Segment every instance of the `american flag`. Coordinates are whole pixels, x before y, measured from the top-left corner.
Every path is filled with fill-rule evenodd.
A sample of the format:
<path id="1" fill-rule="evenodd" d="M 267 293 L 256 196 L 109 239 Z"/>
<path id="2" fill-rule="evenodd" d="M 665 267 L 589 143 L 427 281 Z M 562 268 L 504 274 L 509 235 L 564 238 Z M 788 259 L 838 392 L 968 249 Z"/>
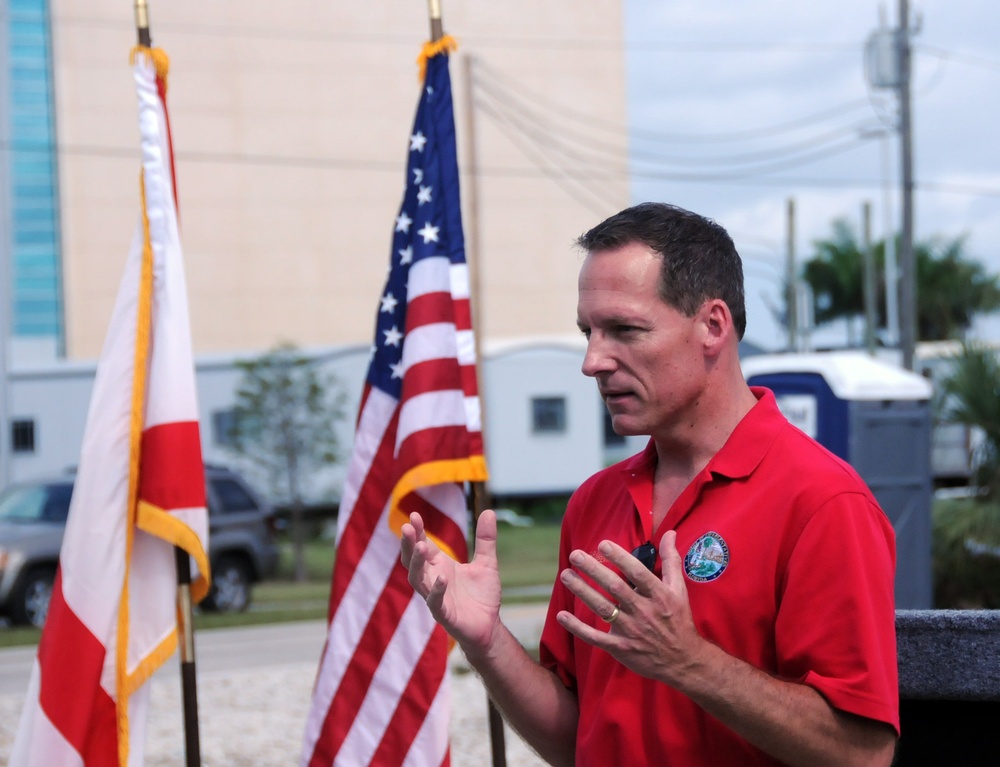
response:
<path id="1" fill-rule="evenodd" d="M 448 37 L 425 46 L 426 76 L 409 142 L 406 190 L 394 227 L 389 277 L 379 303 L 371 362 L 362 396 L 354 445 L 339 511 L 337 551 L 329 609 L 329 627 L 306 727 L 301 762 L 304 767 L 327 765 L 425 765 L 435 767 L 449 764 L 448 733 L 450 706 L 447 670 L 448 638 L 407 582 L 407 573 L 399 561 L 399 531 L 411 511 L 420 511 L 437 543 L 461 562 L 467 559 L 467 503 L 461 482 L 486 480 L 469 295 L 469 281 L 464 252 L 448 54 L 455 44 Z"/>
<path id="2" fill-rule="evenodd" d="M 170 143 L 165 100 L 168 59 L 161 49 L 138 48 L 133 54 L 142 156 L 142 208 L 97 370 L 69 512 L 49 608 L 9 764 L 21 767 L 123 767 L 142 764 L 150 686 L 146 682 L 177 648 L 177 579 L 175 545 L 187 550 L 201 574 L 191 588 L 196 602 L 208 591 L 207 512 L 185 276 L 177 224 Z"/>

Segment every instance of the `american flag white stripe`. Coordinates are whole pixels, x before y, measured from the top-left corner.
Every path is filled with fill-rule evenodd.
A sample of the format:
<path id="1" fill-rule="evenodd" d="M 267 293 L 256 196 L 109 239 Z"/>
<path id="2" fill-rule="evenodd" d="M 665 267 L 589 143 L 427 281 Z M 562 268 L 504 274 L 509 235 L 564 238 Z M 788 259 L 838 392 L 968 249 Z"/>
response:
<path id="1" fill-rule="evenodd" d="M 407 292 L 408 300 L 412 302 L 421 296 L 446 290 L 451 293 L 450 287 L 452 280 L 451 274 L 452 270 L 449 258 L 442 256 L 425 258 L 413 264 L 409 272 Z"/>
<path id="2" fill-rule="evenodd" d="M 464 366 L 474 366 L 476 361 L 476 345 L 473 331 L 463 331 L 459 330 L 456 334 L 457 357 L 460 364 Z M 473 430 L 479 430 L 477 425 Z M 473 428 L 470 423 L 470 429 Z M 478 417 L 476 421 L 478 425 Z M 477 410 L 479 409 L 477 404 Z"/>
<path id="3" fill-rule="evenodd" d="M 415 595 L 411 599 L 400 623 L 406 630 L 397 630 L 386 648 L 353 724 L 341 748 L 341 753 L 345 764 L 369 764 L 382 734 L 389 725 L 395 710 L 394 702 L 400 698 L 405 689 L 409 677 L 400 670 L 413 668 L 419 659 L 436 625 L 420 598 Z"/>
<path id="4" fill-rule="evenodd" d="M 397 400 L 379 389 L 371 389 L 367 395 L 359 418 L 338 514 L 338 528 L 337 537 L 338 543 L 357 505 L 358 494 L 374 460 L 380 444 L 396 411 Z"/>
<path id="5" fill-rule="evenodd" d="M 455 300 L 465 300 L 470 298 L 470 283 L 468 265 L 464 264 L 452 264 L 449 274 L 451 294 Z"/>
<path id="6" fill-rule="evenodd" d="M 399 542 L 385 524 L 379 524 L 342 599 L 342 604 L 350 604 L 353 608 L 335 612 L 331 621 L 313 696 L 314 705 L 307 720 L 304 753 L 311 754 L 320 733 L 326 713 L 363 632 L 366 620 L 374 610 L 396 557 L 393 549 Z"/>
<path id="7" fill-rule="evenodd" d="M 458 350 L 456 342 L 456 331 L 453 323 L 434 323 L 421 326 L 407 333 L 407 342 L 403 351 L 402 361 L 404 374 L 414 366 L 423 362 L 442 359 L 455 359 Z"/>
<path id="8" fill-rule="evenodd" d="M 433 428 L 451 426 L 465 427 L 467 420 L 464 395 L 461 391 L 448 390 L 429 392 L 412 397 L 401 406 L 397 435 L 397 447 L 414 434 Z"/>

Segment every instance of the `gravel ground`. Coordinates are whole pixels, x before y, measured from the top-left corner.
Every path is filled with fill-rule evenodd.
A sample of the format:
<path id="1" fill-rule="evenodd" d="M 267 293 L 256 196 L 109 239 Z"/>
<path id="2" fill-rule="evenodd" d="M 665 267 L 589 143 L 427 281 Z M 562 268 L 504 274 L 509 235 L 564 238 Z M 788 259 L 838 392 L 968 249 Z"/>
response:
<path id="1" fill-rule="evenodd" d="M 198 675 L 200 738 L 203 767 L 289 767 L 297 764 L 315 669 L 315 663 L 276 667 L 267 670 Z M 453 665 L 452 767 L 483 767 L 491 763 L 486 694 L 477 677 L 469 671 L 457 650 Z M 179 680 L 153 678 L 145 767 L 179 767 L 185 763 L 182 710 Z M 0 764 L 7 764 L 23 701 L 23 695 L 0 695 Z M 507 767 L 534 767 L 546 764 L 506 727 L 505 746 Z"/>
<path id="2" fill-rule="evenodd" d="M 199 669 L 198 688 L 202 767 L 293 767 L 297 764 L 316 666 L 315 661 L 237 672 L 205 672 Z M 459 649 L 452 654 L 452 767 L 488 767 L 491 763 L 486 694 L 478 678 L 470 671 Z M 181 695 L 179 676 L 163 668 L 152 680 L 145 767 L 183 767 L 185 760 Z M 0 695 L 0 765 L 7 765 L 23 702 L 23 694 Z M 505 728 L 505 750 L 507 767 L 539 767 L 545 764 L 511 729 Z M 528 638 L 539 629 L 537 625 L 527 626 Z"/>

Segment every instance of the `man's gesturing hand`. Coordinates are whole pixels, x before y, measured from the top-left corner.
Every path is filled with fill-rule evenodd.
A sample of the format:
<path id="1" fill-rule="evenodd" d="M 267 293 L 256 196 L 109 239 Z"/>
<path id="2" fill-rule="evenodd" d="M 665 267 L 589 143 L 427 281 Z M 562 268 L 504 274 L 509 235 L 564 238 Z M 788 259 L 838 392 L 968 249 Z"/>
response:
<path id="1" fill-rule="evenodd" d="M 416 513 L 410 514 L 410 522 L 402 526 L 401 561 L 408 570 L 408 578 L 415 591 L 424 598 L 434 618 L 465 648 L 486 649 L 498 625 L 501 592 L 496 554 L 496 518 L 490 509 L 481 514 L 477 525 L 475 551 L 472 561 L 466 565 L 458 563 L 445 553 L 427 536 L 422 518 Z"/>
<path id="2" fill-rule="evenodd" d="M 589 643 L 606 650 L 622 663 L 641 675 L 675 684 L 695 658 L 704 643 L 693 623 L 679 555 L 674 544 L 676 533 L 670 530 L 662 538 L 659 549 L 662 560 L 662 580 L 651 573 L 625 549 L 611 541 L 602 541 L 599 552 L 620 571 L 621 575 L 581 550 L 571 552 L 570 563 L 574 569 L 566 569 L 560 574 L 563 584 L 602 619 L 614 618 L 609 631 L 589 626 L 565 610 L 556 616 L 564 628 Z M 592 587 L 586 578 L 598 586 Z"/>

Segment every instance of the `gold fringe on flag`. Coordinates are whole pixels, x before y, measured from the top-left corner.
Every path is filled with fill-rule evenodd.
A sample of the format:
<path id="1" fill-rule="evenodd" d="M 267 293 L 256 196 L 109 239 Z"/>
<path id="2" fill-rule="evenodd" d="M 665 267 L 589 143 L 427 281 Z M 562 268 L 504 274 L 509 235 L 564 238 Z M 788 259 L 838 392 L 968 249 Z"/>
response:
<path id="1" fill-rule="evenodd" d="M 450 35 L 444 35 L 439 40 L 426 42 L 423 47 L 417 59 L 419 70 L 419 79 L 422 83 L 425 78 L 426 68 L 426 64 L 429 59 L 443 53 L 449 54 L 458 49 L 458 42 Z"/>
<path id="2" fill-rule="evenodd" d="M 134 65 L 136 56 L 141 53 L 149 57 L 154 66 L 157 77 L 163 81 L 165 89 L 169 65 L 169 57 L 162 48 L 151 48 L 144 46 L 138 45 L 133 47 L 130 53 L 130 64 Z"/>

